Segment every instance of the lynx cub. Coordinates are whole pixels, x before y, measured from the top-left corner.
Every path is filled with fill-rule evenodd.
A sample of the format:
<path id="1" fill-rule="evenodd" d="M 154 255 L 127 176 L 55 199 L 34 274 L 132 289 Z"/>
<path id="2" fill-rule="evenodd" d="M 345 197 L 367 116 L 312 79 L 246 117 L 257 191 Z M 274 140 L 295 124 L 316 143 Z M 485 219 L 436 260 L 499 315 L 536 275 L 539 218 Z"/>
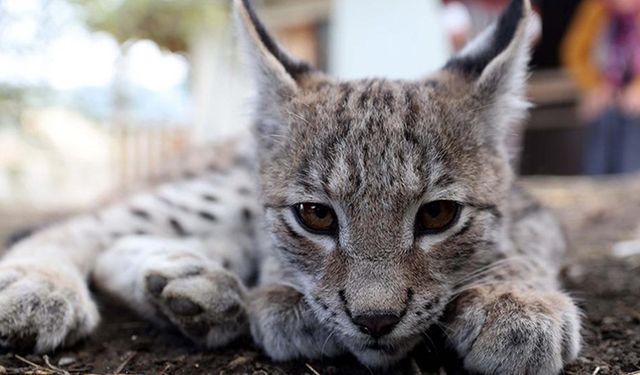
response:
<path id="1" fill-rule="evenodd" d="M 329 356 L 351 351 L 365 366 L 386 368 L 404 357 L 431 324 L 443 325 L 451 347 L 457 351 L 468 371 L 486 374 L 556 374 L 577 355 L 580 346 L 579 313 L 572 299 L 559 288 L 556 274 L 566 245 L 552 216 L 515 185 L 504 141 L 509 126 L 523 117 L 527 106 L 523 96 L 528 58 L 527 21 L 530 10 L 529 0 L 513 0 L 499 21 L 433 75 L 417 81 L 366 80 L 339 82 L 288 55 L 269 35 L 246 0 L 235 0 L 234 6 L 242 41 L 251 61 L 259 89 L 255 110 L 255 148 L 250 142 L 214 152 L 214 165 L 202 157 L 197 177 L 187 177 L 91 215 L 77 217 L 40 232 L 13 246 L 0 262 L 0 346 L 31 346 L 38 352 L 48 351 L 90 335 L 99 322 L 99 315 L 86 284 L 90 276 L 100 288 L 120 298 L 139 314 L 161 325 L 173 325 L 198 344 L 214 349 L 250 332 L 257 343 L 275 360 Z"/>

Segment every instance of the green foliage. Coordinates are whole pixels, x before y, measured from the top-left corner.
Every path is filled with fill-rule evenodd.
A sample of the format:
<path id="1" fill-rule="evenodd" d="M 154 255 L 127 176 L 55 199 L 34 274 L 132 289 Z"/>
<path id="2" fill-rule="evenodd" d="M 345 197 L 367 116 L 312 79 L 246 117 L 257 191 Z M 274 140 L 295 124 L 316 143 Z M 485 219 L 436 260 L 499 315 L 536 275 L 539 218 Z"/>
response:
<path id="1" fill-rule="evenodd" d="M 130 40 L 149 39 L 172 52 L 187 52 L 191 36 L 200 29 L 221 24 L 227 22 L 228 1 L 222 0 L 69 0 L 79 8 L 87 23 L 93 30 L 111 33 L 122 45 Z"/>

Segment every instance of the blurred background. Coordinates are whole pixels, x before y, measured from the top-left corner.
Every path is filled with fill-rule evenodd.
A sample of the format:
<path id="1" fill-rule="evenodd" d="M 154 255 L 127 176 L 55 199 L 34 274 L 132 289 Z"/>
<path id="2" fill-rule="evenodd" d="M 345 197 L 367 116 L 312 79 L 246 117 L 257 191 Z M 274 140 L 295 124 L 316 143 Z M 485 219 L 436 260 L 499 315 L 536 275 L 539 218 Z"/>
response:
<path id="1" fill-rule="evenodd" d="M 35 218 L 50 218 L 91 207 L 106 197 L 125 192 L 159 172 L 166 163 L 203 144 L 227 140 L 248 131 L 248 112 L 245 102 L 253 91 L 234 41 L 227 0 L 0 0 L 0 237 Z M 640 65 L 640 35 L 636 29 L 639 0 L 537 0 L 530 98 L 536 106 L 521 136 L 522 156 L 515 163 L 522 174 L 567 175 L 633 172 L 636 162 L 628 150 L 640 157 L 640 134 L 634 120 L 640 101 L 633 76 Z M 269 27 L 292 53 L 341 78 L 384 76 L 394 78 L 417 78 L 442 66 L 451 54 L 497 17 L 507 0 L 404 0 L 396 3 L 383 0 L 256 0 L 258 10 Z"/>

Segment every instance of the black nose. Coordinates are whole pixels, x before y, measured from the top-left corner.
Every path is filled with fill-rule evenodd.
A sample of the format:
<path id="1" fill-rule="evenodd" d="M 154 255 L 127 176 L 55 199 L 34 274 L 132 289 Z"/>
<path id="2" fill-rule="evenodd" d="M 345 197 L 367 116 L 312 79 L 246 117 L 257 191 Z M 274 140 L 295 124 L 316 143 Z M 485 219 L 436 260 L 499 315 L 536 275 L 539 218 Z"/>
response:
<path id="1" fill-rule="evenodd" d="M 400 317 L 394 314 L 384 313 L 376 313 L 374 314 L 358 315 L 353 317 L 353 322 L 359 327 L 361 331 L 375 338 L 379 338 L 391 332 L 400 320 Z"/>

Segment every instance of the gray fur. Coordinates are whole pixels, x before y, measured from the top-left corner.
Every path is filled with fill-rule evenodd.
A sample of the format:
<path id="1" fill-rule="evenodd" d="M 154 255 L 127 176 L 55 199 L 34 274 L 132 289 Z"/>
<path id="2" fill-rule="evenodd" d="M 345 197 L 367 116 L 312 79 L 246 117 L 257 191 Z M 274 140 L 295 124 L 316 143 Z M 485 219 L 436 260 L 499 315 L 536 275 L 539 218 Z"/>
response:
<path id="1" fill-rule="evenodd" d="M 451 333 L 449 343 L 459 351 L 469 369 L 483 373 L 554 373 L 575 356 L 579 347 L 578 314 L 572 300 L 558 289 L 556 277 L 565 242 L 552 217 L 515 187 L 504 140 L 510 126 L 525 116 L 526 102 L 523 96 L 528 59 L 527 22 L 530 9 L 528 2 L 514 1 L 498 27 L 491 28 L 442 71 L 419 81 L 391 81 L 379 78 L 339 83 L 312 68 L 303 74 L 287 74 L 286 61 L 280 65 L 253 30 L 262 28 L 254 18 L 244 17 L 246 3 L 236 2 L 243 35 L 258 65 L 258 85 L 273 85 L 274 72 L 279 72 L 284 93 L 258 99 L 256 137 L 262 148 L 260 175 L 266 217 L 278 256 L 288 276 L 287 281 L 301 292 L 319 324 L 332 329 L 337 340 L 368 366 L 385 367 L 405 356 L 429 326 L 440 321 Z M 421 204 L 440 199 L 455 200 L 464 206 L 459 222 L 443 234 L 416 238 L 413 221 Z M 341 225 L 337 237 L 312 234 L 294 220 L 291 205 L 300 202 L 320 203 L 333 208 Z M 353 316 L 382 311 L 402 318 L 390 333 L 377 340 L 359 329 Z M 282 352 L 273 353 L 274 341 L 264 341 L 266 329 L 291 335 L 287 326 L 264 325 L 256 339 L 274 357 L 282 359 Z M 480 69 L 457 69 L 457 60 L 474 64 L 477 57 Z M 271 321 L 263 306 L 254 306 L 261 321 Z M 446 306 L 460 305 L 453 317 L 445 313 Z M 291 357 L 314 351 L 309 348 L 292 350 Z"/>
<path id="2" fill-rule="evenodd" d="M 525 116 L 524 89 L 528 56 L 526 30 L 529 2 L 516 0 L 499 25 L 491 28 L 440 71 L 416 82 L 375 79 L 340 82 L 290 57 L 268 36 L 247 1 L 235 0 L 235 15 L 258 85 L 255 111 L 258 158 L 234 151 L 215 155 L 229 162 L 199 170 L 198 177 L 169 184 L 102 211 L 93 217 L 78 218 L 18 243 L 0 263 L 0 302 L 0 333 L 5 346 L 35 334 L 36 350 L 47 351 L 92 332 L 98 318 L 83 278 L 92 273 L 99 287 L 122 299 L 143 316 L 162 325 L 173 324 L 196 343 L 217 348 L 250 331 L 258 345 L 275 360 L 329 356 L 350 352 L 367 366 L 385 368 L 402 359 L 435 323 L 445 328 L 449 345 L 458 352 L 468 370 L 488 374 L 554 374 L 576 357 L 580 346 L 579 313 L 572 299 L 561 290 L 556 279 L 566 243 L 553 216 L 516 186 L 504 139 L 511 126 Z M 437 200 L 457 201 L 462 207 L 458 221 L 441 234 L 417 235 L 413 223 L 421 205 Z M 340 231 L 334 236 L 310 233 L 296 220 L 291 206 L 305 201 L 330 206 L 336 213 Z M 54 296 L 15 292 L 41 288 L 58 291 L 62 302 L 76 311 L 49 340 L 43 337 L 59 314 L 44 316 L 33 308 Z M 396 317 L 399 321 L 387 334 L 375 338 L 362 329 L 356 318 L 373 314 Z M 258 276 L 258 286 L 248 291 L 239 281 L 247 284 Z M 54 255 L 62 268 L 54 269 L 46 262 Z M 35 281 L 31 288 L 11 289 Z M 44 278 L 35 270 L 45 268 Z"/>

